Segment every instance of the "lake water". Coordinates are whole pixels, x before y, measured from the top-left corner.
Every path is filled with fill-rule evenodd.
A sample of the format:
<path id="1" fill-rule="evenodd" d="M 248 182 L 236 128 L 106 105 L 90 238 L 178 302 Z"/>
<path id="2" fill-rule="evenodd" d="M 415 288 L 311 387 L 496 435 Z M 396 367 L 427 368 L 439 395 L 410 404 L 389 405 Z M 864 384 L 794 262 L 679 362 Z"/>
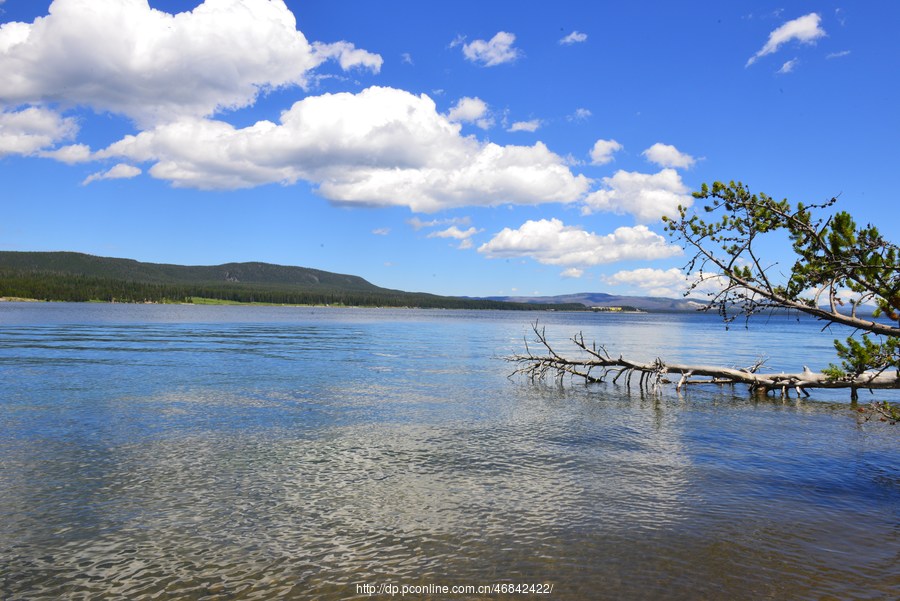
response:
<path id="1" fill-rule="evenodd" d="M 813 392 L 813 398 L 750 400 L 743 388 L 702 388 L 651 395 L 614 386 L 538 385 L 507 377 L 513 367 L 499 358 L 522 350 L 535 318 L 561 347 L 578 330 L 626 356 L 745 366 L 768 354 L 770 370 L 798 371 L 804 363 L 817 370 L 835 359 L 830 341 L 842 332 L 821 333 L 819 324 L 779 315 L 726 331 L 716 316 L 485 312 L 275 307 L 217 307 L 0 303 L 0 599 L 332 599 L 401 597 L 402 587 L 423 587 L 405 598 L 464 599 L 897 599 L 900 588 L 900 426 L 859 421 L 844 392 Z M 486 586 L 504 583 L 547 586 L 525 595 L 443 593 L 433 587 Z M 897 400 L 892 391 L 871 398 Z"/>

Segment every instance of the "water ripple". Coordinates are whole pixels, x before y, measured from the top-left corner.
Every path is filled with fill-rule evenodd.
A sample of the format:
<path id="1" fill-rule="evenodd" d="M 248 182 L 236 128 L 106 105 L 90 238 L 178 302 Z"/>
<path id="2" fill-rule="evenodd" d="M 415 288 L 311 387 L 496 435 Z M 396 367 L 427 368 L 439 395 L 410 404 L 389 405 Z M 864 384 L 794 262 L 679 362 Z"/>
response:
<path id="1" fill-rule="evenodd" d="M 518 344 L 529 318 L 420 312 L 389 312 L 387 321 L 356 311 L 328 314 L 265 310 L 253 321 L 245 314 L 227 312 L 235 321 L 188 321 L 172 318 L 192 309 L 147 309 L 161 321 L 136 323 L 54 323 L 12 325 L 0 331 L 0 376 L 4 384 L 0 418 L 0 599 L 358 599 L 357 583 L 466 585 L 499 582 L 553 582 L 555 599 L 890 598 L 900 585 L 900 475 L 890 458 L 900 454 L 897 432 L 878 423 L 858 424 L 846 406 L 829 402 L 756 401 L 720 392 L 648 397 L 612 387 L 533 386 L 506 380 L 508 366 L 491 358 Z M 628 322 L 634 345 L 677 339 L 678 323 Z"/>

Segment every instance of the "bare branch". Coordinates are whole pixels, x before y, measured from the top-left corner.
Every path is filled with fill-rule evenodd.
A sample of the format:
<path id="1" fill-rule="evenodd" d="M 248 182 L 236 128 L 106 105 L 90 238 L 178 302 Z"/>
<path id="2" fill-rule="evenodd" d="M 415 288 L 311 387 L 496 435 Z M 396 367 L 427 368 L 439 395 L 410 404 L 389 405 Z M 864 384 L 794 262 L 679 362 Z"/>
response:
<path id="1" fill-rule="evenodd" d="M 581 332 L 572 337 L 573 345 L 586 356 L 579 358 L 566 358 L 553 349 L 546 337 L 546 332 L 535 323 L 533 329 L 537 340 L 548 349 L 548 355 L 536 356 L 530 353 L 505 357 L 507 361 L 518 365 L 512 375 L 525 375 L 535 382 L 551 376 L 558 379 L 567 375 L 581 378 L 588 383 L 605 382 L 610 373 L 615 374 L 611 383 L 616 384 L 621 376 L 626 375 L 626 386 L 630 386 L 630 379 L 633 374 L 639 374 L 639 387 L 643 390 L 658 390 L 663 383 L 671 383 L 665 376 L 669 374 L 679 374 L 676 391 L 690 384 L 745 384 L 754 392 L 780 391 L 784 395 L 791 389 L 808 396 L 807 390 L 815 388 L 840 389 L 900 389 L 900 372 L 886 368 L 839 379 L 809 370 L 805 365 L 800 373 L 763 374 L 758 371 L 765 361 L 760 359 L 753 365 L 743 368 L 667 363 L 658 358 L 651 362 L 642 362 L 596 353 L 585 342 Z M 601 373 L 600 377 L 592 376 L 592 370 Z"/>

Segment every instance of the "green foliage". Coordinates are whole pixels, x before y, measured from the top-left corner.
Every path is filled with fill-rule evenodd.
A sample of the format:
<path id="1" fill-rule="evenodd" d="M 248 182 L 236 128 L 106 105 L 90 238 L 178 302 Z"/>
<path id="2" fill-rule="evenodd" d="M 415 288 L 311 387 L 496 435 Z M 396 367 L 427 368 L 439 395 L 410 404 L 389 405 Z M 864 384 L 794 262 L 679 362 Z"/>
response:
<path id="1" fill-rule="evenodd" d="M 849 337 L 843 342 L 835 340 L 834 345 L 838 355 L 842 362 L 840 366 L 831 364 L 823 372 L 835 379 L 852 378 L 868 371 L 881 371 L 892 368 L 900 370 L 900 338 L 894 337 L 888 337 L 879 341 L 873 341 L 869 335 L 865 334 L 859 337 Z"/>
<path id="2" fill-rule="evenodd" d="M 150 264 L 121 259 L 112 259 L 72 253 L 26 253 L 0 252 L 0 297 L 79 302 L 96 301 L 133 303 L 192 302 L 196 299 L 210 299 L 227 303 L 264 303 L 269 304 L 476 309 L 527 310 L 587 310 L 582 304 L 541 305 L 433 295 L 380 288 L 359 277 L 297 267 L 289 267 L 260 263 L 231 264 L 212 267 L 190 267 Z"/>
<path id="3" fill-rule="evenodd" d="M 704 183 L 694 197 L 707 202 L 702 211 L 691 213 L 681 206 L 678 219 L 665 219 L 667 231 L 697 251 L 686 268 L 690 271 L 698 271 L 700 276 L 691 289 L 695 289 L 711 272 L 725 279 L 723 289 L 710 293 L 711 306 L 729 322 L 739 315 L 749 316 L 767 309 L 792 309 L 811 314 L 822 320 L 849 326 L 861 334 L 834 343 L 842 365 L 831 365 L 824 372 L 835 379 L 850 379 L 866 372 L 900 368 L 900 288 L 900 249 L 883 238 L 874 225 L 859 227 L 848 212 L 839 212 L 827 217 L 816 217 L 838 202 L 833 198 L 826 203 L 794 206 L 785 199 L 779 201 L 765 194 L 753 194 L 741 182 L 715 182 L 711 187 Z M 789 241 L 796 257 L 787 274 L 777 263 L 768 263 L 758 251 L 762 240 L 781 233 Z M 874 304 L 876 317 L 886 318 L 895 324 L 860 317 L 857 310 L 865 304 Z"/>
<path id="4" fill-rule="evenodd" d="M 884 401 L 883 402 L 876 404 L 876 410 L 880 410 L 879 412 L 888 420 L 894 423 L 900 422 L 900 406 Z"/>

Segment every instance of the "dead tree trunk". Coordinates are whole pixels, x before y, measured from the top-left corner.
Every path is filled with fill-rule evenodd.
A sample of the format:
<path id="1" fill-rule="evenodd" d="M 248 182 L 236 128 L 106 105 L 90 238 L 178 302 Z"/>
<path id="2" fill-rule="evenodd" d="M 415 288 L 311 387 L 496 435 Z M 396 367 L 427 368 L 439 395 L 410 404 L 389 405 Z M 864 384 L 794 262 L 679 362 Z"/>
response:
<path id="1" fill-rule="evenodd" d="M 545 331 L 536 323 L 532 326 L 538 343 L 543 347 L 543 354 L 533 354 L 526 341 L 526 353 L 507 357 L 507 361 L 518 364 L 512 375 L 524 375 L 534 381 L 569 376 L 582 379 L 589 383 L 611 382 L 616 384 L 623 376 L 625 385 L 630 388 L 632 374 L 640 374 L 639 385 L 642 390 L 657 390 L 664 384 L 674 384 L 677 391 L 687 385 L 706 384 L 746 384 L 751 392 L 757 394 L 780 393 L 787 397 L 791 391 L 809 396 L 808 388 L 850 389 L 854 401 L 858 389 L 900 389 L 900 374 L 895 370 L 865 373 L 848 378 L 834 378 L 810 370 L 805 365 L 800 373 L 767 374 L 758 372 L 764 362 L 760 361 L 754 365 L 742 369 L 712 366 L 668 363 L 659 358 L 649 363 L 630 360 L 623 357 L 614 358 L 604 346 L 593 343 L 589 346 L 581 333 L 570 339 L 582 355 L 578 358 L 568 358 L 561 355 L 548 342 Z"/>

